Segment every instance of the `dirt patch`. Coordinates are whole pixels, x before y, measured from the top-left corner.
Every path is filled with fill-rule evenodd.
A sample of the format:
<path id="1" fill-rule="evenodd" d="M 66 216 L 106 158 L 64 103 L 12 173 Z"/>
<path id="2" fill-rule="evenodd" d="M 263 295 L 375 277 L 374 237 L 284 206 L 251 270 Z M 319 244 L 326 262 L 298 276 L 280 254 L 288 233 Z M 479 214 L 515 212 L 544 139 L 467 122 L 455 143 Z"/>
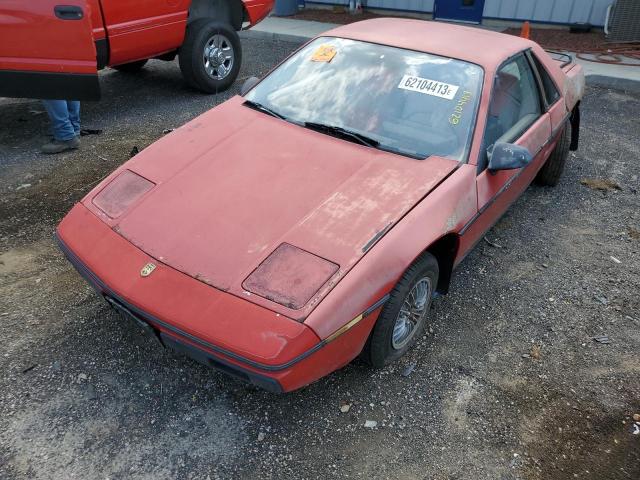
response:
<path id="1" fill-rule="evenodd" d="M 612 180 L 606 179 L 590 178 L 585 179 L 581 179 L 580 183 L 594 190 L 604 191 L 605 192 L 613 190 L 622 190 L 619 184 Z"/>
<path id="2" fill-rule="evenodd" d="M 534 27 L 530 29 L 530 39 L 546 48 L 558 50 L 574 51 L 597 51 L 607 48 L 606 38 L 603 32 L 595 29 L 587 33 L 572 33 L 566 28 L 536 28 Z M 521 32 L 521 28 L 507 28 L 504 33 L 516 36 L 520 36 Z"/>
<path id="3" fill-rule="evenodd" d="M 618 410 L 612 411 L 602 411 L 599 405 L 574 405 L 561 400 L 550 404 L 523 424 L 536 439 L 530 446 L 530 455 L 537 460 L 531 466 L 531 471 L 545 479 L 587 478 L 612 480 L 621 479 L 632 479 L 640 477 L 640 465 L 638 461 L 639 441 L 637 435 L 632 434 L 632 418 L 628 412 Z"/>
<path id="4" fill-rule="evenodd" d="M 477 382 L 473 377 L 462 377 L 459 381 L 454 394 L 447 402 L 444 410 L 448 422 L 455 428 L 463 430 L 468 429 L 470 420 L 468 414 L 470 403 L 474 396 L 479 394 Z"/>
<path id="5" fill-rule="evenodd" d="M 16 449 L 35 452 L 34 457 L 16 455 L 13 468 L 20 477 L 43 479 L 78 478 L 127 478 L 150 479 L 170 477 L 175 463 L 184 465 L 185 459 L 201 458 L 213 463 L 225 461 L 234 456 L 233 448 L 243 436 L 242 425 L 216 407 L 205 410 L 191 409 L 189 418 L 198 418 L 198 422 L 181 423 L 168 417 L 154 437 L 141 436 L 141 425 L 119 419 L 123 417 L 132 417 L 130 402 L 110 403 L 105 409 L 96 400 L 95 387 L 88 388 L 80 383 L 71 387 L 72 395 L 57 395 L 11 417 L 0 437 L 5 441 L 11 437 Z M 111 449 L 111 438 L 136 437 L 136 444 L 112 453 L 106 470 L 102 458 L 103 452 Z M 83 412 L 71 425 L 64 425 L 61 419 L 68 411 Z M 170 449 L 173 453 L 169 456 L 156 455 L 156 452 Z M 218 435 L 208 436 L 205 432 L 215 431 Z M 127 396 L 128 391 L 121 391 L 122 396 Z M 147 421 L 143 418 L 138 418 L 143 423 Z"/>

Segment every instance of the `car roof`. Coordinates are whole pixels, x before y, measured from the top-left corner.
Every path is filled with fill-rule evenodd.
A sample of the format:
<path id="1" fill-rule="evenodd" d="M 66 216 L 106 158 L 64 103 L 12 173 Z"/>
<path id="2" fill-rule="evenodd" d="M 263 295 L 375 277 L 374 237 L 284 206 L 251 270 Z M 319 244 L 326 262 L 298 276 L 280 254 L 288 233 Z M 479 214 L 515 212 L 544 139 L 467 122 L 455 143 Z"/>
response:
<path id="1" fill-rule="evenodd" d="M 518 52 L 532 47 L 535 42 L 519 37 L 500 33 L 476 27 L 471 27 L 433 21 L 396 18 L 381 18 L 362 21 L 338 27 L 320 35 L 346 38 L 391 46 L 459 59 L 481 65 L 486 71 L 494 71 L 504 60 Z"/>

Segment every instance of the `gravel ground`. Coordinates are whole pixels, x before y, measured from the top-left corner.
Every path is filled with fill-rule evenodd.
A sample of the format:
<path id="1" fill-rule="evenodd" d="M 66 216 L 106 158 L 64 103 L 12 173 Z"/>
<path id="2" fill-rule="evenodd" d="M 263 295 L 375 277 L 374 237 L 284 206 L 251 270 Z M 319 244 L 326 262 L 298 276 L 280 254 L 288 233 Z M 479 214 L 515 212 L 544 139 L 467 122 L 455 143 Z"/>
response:
<path id="1" fill-rule="evenodd" d="M 114 315 L 61 256 L 51 236 L 63 214 L 106 174 L 127 159 L 134 145 L 141 149 L 180 124 L 238 92 L 240 80 L 225 95 L 203 96 L 184 88 L 176 65 L 153 61 L 142 74 L 130 76 L 111 71 L 103 73 L 103 102 L 83 105 L 84 127 L 103 129 L 102 134 L 84 137 L 81 151 L 55 157 L 40 156 L 36 149 L 45 139 L 46 119 L 38 102 L 0 100 L 0 406 L 0 479 L 108 478 L 115 479 L 315 478 L 490 479 L 640 479 L 640 435 L 633 435 L 633 414 L 640 412 L 640 203 L 639 190 L 640 100 L 637 94 L 594 87 L 586 89 L 580 150 L 570 158 L 565 175 L 557 188 L 531 187 L 488 234 L 458 269 L 449 295 L 435 301 L 430 332 L 403 360 L 376 372 L 358 361 L 298 392 L 278 396 L 246 386 L 191 361 L 162 350 Z M 293 48 L 292 44 L 244 39 L 245 57 L 241 76 L 261 75 Z M 367 419 L 378 422 L 375 428 L 365 428 Z"/>

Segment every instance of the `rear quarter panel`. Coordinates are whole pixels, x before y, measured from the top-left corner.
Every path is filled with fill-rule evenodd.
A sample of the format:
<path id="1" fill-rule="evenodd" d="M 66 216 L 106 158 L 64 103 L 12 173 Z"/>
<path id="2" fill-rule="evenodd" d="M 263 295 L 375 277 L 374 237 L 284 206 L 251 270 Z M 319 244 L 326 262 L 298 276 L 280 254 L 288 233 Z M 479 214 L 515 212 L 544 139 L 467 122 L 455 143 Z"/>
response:
<path id="1" fill-rule="evenodd" d="M 569 111 L 573 110 L 576 104 L 581 100 L 584 95 L 585 85 L 585 80 L 583 68 L 577 64 L 570 64 L 565 71 L 566 73 L 566 79 L 563 93 L 566 105 Z"/>

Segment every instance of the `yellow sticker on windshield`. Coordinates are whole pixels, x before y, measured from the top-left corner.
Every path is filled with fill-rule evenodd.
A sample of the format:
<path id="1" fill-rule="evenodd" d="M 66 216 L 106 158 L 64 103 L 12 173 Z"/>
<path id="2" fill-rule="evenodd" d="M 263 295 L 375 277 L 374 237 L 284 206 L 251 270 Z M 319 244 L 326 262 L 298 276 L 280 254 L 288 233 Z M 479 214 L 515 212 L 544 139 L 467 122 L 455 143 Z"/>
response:
<path id="1" fill-rule="evenodd" d="M 453 125 L 459 124 L 461 118 L 464 110 L 465 105 L 470 101 L 472 94 L 471 92 L 465 90 L 454 108 L 454 112 L 449 116 L 449 122 Z"/>
<path id="2" fill-rule="evenodd" d="M 335 47 L 331 45 L 320 45 L 312 55 L 311 60 L 317 62 L 330 62 L 335 56 L 337 52 Z"/>

